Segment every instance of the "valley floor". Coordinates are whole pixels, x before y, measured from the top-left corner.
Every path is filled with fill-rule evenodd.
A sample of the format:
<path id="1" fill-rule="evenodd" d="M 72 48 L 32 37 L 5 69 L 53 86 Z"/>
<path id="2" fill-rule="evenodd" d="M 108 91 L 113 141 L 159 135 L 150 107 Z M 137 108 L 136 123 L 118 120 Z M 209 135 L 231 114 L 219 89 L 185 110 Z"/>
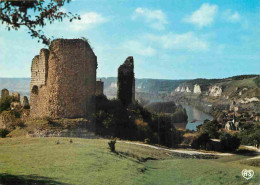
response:
<path id="1" fill-rule="evenodd" d="M 8 185 L 19 184 L 76 184 L 80 185 L 87 184 L 109 184 L 114 185 L 118 184 L 122 185 L 139 184 L 155 185 L 162 184 L 171 184 L 213 185 L 223 184 L 238 185 L 246 184 L 259 185 L 260 181 L 260 168 L 246 165 L 245 161 L 252 156 L 235 155 L 225 156 L 221 156 L 217 159 L 197 159 L 176 157 L 171 155 L 171 151 L 157 149 L 144 146 L 121 142 L 116 143 L 116 153 L 109 152 L 107 140 L 99 139 L 80 139 L 72 138 L 72 143 L 69 142 L 70 138 L 6 138 L 0 140 L 0 184 Z M 241 176 L 242 169 L 250 169 L 254 170 L 254 177 L 248 181 Z"/>

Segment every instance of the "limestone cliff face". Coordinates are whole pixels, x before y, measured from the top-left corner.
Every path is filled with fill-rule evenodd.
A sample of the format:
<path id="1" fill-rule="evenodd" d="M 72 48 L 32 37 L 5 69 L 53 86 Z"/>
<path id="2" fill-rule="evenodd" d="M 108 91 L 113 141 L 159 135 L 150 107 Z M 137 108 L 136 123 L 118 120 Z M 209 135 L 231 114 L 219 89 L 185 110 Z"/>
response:
<path id="1" fill-rule="evenodd" d="M 191 92 L 190 88 L 188 87 L 187 86 L 185 91 L 189 93 Z"/>
<path id="2" fill-rule="evenodd" d="M 185 87 L 182 87 L 181 90 L 181 92 L 185 92 Z"/>
<path id="3" fill-rule="evenodd" d="M 180 92 L 181 91 L 181 87 L 179 85 L 175 90 L 175 92 Z"/>
<path id="4" fill-rule="evenodd" d="M 208 91 L 209 96 L 214 96 L 215 97 L 223 95 L 222 94 L 222 90 L 223 92 L 222 87 L 215 85 L 213 87 L 212 85 L 209 89 L 209 93 Z"/>
<path id="5" fill-rule="evenodd" d="M 253 97 L 251 98 L 247 98 L 241 99 L 240 98 L 239 103 L 246 104 L 253 102 L 259 102 L 260 101 L 257 97 Z"/>
<path id="6" fill-rule="evenodd" d="M 191 91 L 189 87 L 187 85 L 186 87 L 184 86 L 180 87 L 182 86 L 178 86 L 174 91 L 176 92 L 180 92 L 185 93 L 185 92 L 190 93 Z"/>
<path id="7" fill-rule="evenodd" d="M 196 94 L 201 94 L 202 93 L 201 88 L 197 83 L 196 85 L 195 83 L 193 92 Z"/>

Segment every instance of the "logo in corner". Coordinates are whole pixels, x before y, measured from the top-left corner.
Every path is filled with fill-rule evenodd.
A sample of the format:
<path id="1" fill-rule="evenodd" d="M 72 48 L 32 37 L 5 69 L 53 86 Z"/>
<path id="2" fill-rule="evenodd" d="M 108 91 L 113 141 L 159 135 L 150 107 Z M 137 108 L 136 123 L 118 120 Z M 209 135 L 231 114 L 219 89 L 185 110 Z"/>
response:
<path id="1" fill-rule="evenodd" d="M 250 169 L 251 170 L 243 169 L 245 170 L 241 170 L 243 171 L 241 172 L 243 177 L 248 180 L 252 178 L 254 175 L 254 171 Z"/>

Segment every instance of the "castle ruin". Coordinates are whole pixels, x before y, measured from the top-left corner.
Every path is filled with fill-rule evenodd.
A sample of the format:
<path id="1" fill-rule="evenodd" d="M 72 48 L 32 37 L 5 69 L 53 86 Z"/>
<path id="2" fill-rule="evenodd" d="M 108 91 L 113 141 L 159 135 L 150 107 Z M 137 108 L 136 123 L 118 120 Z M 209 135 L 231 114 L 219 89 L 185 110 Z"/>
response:
<path id="1" fill-rule="evenodd" d="M 1 97 L 4 98 L 8 96 L 9 96 L 9 91 L 6 89 L 2 89 L 1 92 Z"/>
<path id="2" fill-rule="evenodd" d="M 104 93 L 104 83 L 101 79 L 98 81 L 96 81 L 96 95 L 103 95 Z"/>
<path id="3" fill-rule="evenodd" d="M 87 41 L 80 39 L 57 39 L 51 42 L 50 49 L 42 49 L 39 55 L 35 56 L 32 61 L 31 72 L 31 81 L 30 88 L 31 92 L 30 101 L 31 117 L 40 118 L 40 117 L 65 118 L 88 117 L 95 110 L 95 105 L 93 97 L 96 92 L 96 80 L 97 58 Z"/>
<path id="4" fill-rule="evenodd" d="M 118 81 L 117 85 L 118 89 L 117 93 L 117 97 L 123 104 L 124 105 L 128 106 L 130 104 L 135 102 L 135 85 L 134 66 L 134 60 L 132 56 L 129 56 L 122 65 L 119 66 L 118 71 Z"/>

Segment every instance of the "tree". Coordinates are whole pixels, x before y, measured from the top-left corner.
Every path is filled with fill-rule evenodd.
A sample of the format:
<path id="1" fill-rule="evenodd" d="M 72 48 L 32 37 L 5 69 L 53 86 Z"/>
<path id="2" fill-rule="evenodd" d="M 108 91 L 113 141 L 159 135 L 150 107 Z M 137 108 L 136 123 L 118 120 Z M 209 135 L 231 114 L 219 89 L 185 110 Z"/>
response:
<path id="1" fill-rule="evenodd" d="M 69 18 L 70 22 L 76 19 L 80 20 L 80 16 L 76 14 L 75 15 L 70 12 L 66 13 L 59 10 L 66 3 L 68 3 L 72 0 L 51 0 L 47 2 L 40 0 L 26 0 L 22 1 L 16 0 L 10 1 L 4 0 L 0 2 L 0 19 L 3 25 L 4 23 L 8 30 L 14 29 L 12 30 L 18 30 L 23 26 L 29 28 L 28 34 L 30 34 L 32 38 L 38 38 L 38 42 L 42 41 L 43 44 L 49 45 L 51 40 L 51 39 L 46 37 L 41 29 L 48 23 L 52 24 L 53 22 L 57 20 L 61 22 L 65 18 Z"/>
<path id="2" fill-rule="evenodd" d="M 200 132 L 203 133 L 208 133 L 211 139 L 212 138 L 218 138 L 219 134 L 218 132 L 221 127 L 221 125 L 215 120 L 211 121 L 207 120 L 205 120 L 203 124 L 200 128 Z"/>
<path id="3" fill-rule="evenodd" d="M 232 135 L 228 133 L 224 132 L 222 133 L 221 133 L 220 137 L 220 141 L 222 148 L 226 151 L 235 151 L 240 145 L 240 140 L 236 135 Z"/>
<path id="4" fill-rule="evenodd" d="M 10 109 L 10 107 L 12 100 L 11 96 L 7 96 L 0 98 L 0 113 L 6 110 Z"/>
<path id="5" fill-rule="evenodd" d="M 191 144 L 192 148 L 199 149 L 207 149 L 207 145 L 210 141 L 210 138 L 208 133 L 201 133 L 196 139 L 195 138 Z"/>

